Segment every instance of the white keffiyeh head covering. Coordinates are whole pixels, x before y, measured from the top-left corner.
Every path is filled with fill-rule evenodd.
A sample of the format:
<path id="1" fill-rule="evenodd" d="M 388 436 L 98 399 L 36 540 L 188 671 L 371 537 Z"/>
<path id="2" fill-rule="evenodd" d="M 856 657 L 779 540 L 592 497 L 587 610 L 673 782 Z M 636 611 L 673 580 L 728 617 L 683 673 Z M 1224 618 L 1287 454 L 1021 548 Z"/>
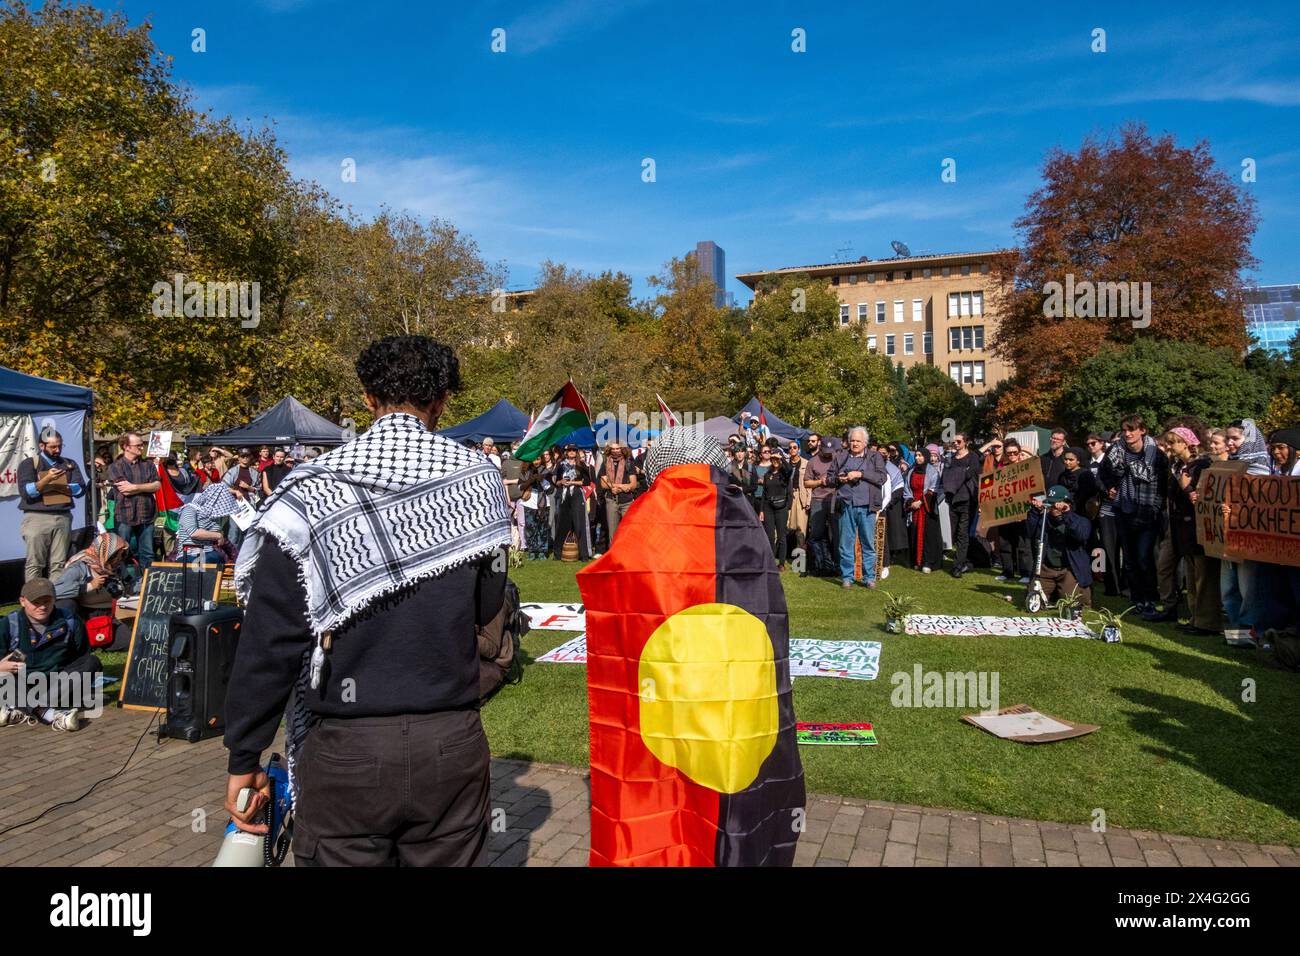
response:
<path id="1" fill-rule="evenodd" d="M 295 468 L 285 476 L 246 535 L 236 564 L 235 581 L 240 600 L 247 603 L 261 546 L 271 536 L 298 565 L 308 600 L 308 620 L 315 637 L 338 628 L 380 597 L 483 556 L 511 543 L 508 503 L 500 473 L 483 454 L 431 433 L 417 417 L 397 412 L 378 419 L 367 432 L 347 444 Z"/>
<path id="2" fill-rule="evenodd" d="M 725 471 L 729 467 L 726 455 L 718 440 L 692 426 L 676 426 L 665 430 L 658 436 L 645 456 L 644 471 L 648 482 L 652 483 L 657 475 L 666 469 L 675 465 L 691 463 L 707 463 Z"/>

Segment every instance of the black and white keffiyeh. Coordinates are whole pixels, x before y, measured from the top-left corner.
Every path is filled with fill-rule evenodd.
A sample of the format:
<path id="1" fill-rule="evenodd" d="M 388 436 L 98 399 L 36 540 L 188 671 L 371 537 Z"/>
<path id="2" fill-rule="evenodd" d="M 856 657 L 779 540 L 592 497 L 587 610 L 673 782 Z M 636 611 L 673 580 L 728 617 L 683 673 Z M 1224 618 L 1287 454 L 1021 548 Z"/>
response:
<path id="1" fill-rule="evenodd" d="M 293 469 L 285 476 L 244 538 L 235 570 L 236 589 L 242 603 L 248 600 L 260 549 L 269 536 L 297 563 L 307 596 L 307 618 L 316 638 L 341 626 L 380 597 L 490 553 L 511 543 L 508 503 L 500 473 L 482 453 L 431 433 L 417 417 L 397 412 L 378 419 L 367 432 L 347 444 Z"/>
<path id="2" fill-rule="evenodd" d="M 652 483 L 659 473 L 675 465 L 691 463 L 706 463 L 725 471 L 729 466 L 726 455 L 718 440 L 692 426 L 676 426 L 665 430 L 655 439 L 646 455 L 643 469 L 648 483 Z"/>

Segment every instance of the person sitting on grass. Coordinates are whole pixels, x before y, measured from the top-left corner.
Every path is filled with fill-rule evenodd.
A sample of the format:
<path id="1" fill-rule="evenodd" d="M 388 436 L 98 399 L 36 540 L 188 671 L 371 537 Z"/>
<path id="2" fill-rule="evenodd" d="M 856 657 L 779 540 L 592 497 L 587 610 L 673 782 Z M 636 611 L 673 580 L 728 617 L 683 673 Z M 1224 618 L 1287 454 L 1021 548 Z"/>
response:
<path id="1" fill-rule="evenodd" d="M 55 699 L 69 682 L 50 679 L 82 674 L 98 674 L 103 670 L 100 661 L 91 651 L 85 627 L 76 615 L 56 606 L 54 585 L 46 578 L 33 578 L 23 586 L 20 596 L 20 609 L 0 618 L 0 646 L 6 654 L 0 661 L 0 682 L 15 687 L 23 672 L 45 675 L 48 683 L 44 693 L 33 692 L 29 681 L 25 694 L 10 693 L 7 687 L 0 697 L 0 727 L 45 724 L 58 731 L 73 732 L 82 727 L 79 707 L 60 707 L 59 704 L 83 704 L 87 701 L 62 701 Z M 8 703 L 18 703 L 20 698 L 25 701 L 22 706 L 8 707 Z"/>
<path id="2" fill-rule="evenodd" d="M 1068 489 L 1061 485 L 1053 485 L 1044 498 L 1031 498 L 1032 507 L 1026 517 L 1026 532 L 1036 548 L 1042 533 L 1042 562 L 1038 577 L 1049 604 L 1077 591 L 1083 607 L 1092 607 L 1091 588 L 1093 582 L 1088 544 L 1091 531 L 1091 521 L 1072 509 L 1072 497 Z M 1045 534 L 1041 531 L 1045 516 L 1047 521 Z"/>

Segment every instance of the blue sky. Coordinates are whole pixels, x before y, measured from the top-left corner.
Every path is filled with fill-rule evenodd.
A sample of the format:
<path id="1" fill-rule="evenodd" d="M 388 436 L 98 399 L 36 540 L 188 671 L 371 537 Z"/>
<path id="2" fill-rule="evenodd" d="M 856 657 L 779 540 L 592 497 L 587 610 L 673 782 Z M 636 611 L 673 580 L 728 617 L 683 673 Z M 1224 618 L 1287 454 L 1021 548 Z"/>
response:
<path id="1" fill-rule="evenodd" d="M 511 288 L 529 287 L 546 258 L 589 271 L 618 270 L 632 274 L 638 295 L 666 260 L 709 238 L 725 248 L 728 273 L 890 254 L 890 239 L 904 239 L 914 253 L 967 251 L 1005 246 L 1050 146 L 1076 147 L 1084 136 L 1137 119 L 1187 145 L 1205 138 L 1222 165 L 1239 176 L 1243 158 L 1255 159 L 1261 224 L 1254 242 L 1259 283 L 1300 282 L 1300 9 L 1293 4 L 870 4 L 557 0 L 538 3 L 408 3 L 368 0 L 124 0 L 103 6 L 153 24 L 155 43 L 175 57 L 174 77 L 192 87 L 199 104 L 256 124 L 272 118 L 296 174 L 315 178 L 364 216 L 383 206 L 449 219 L 476 239 L 485 257 L 508 265 Z M 191 52 L 192 29 L 206 30 L 206 53 Z M 356 159 L 357 182 L 341 182 L 343 159 Z M 957 182 L 940 181 L 944 158 L 956 160 Z M 1092 53 L 1092 30 L 1105 29 L 1106 53 Z M 491 52 L 493 29 L 505 29 L 506 53 Z M 792 52 L 794 29 L 806 31 L 806 53 Z M 655 160 L 656 182 L 642 182 L 643 159 Z M 744 303 L 747 290 L 732 277 L 727 286 Z"/>

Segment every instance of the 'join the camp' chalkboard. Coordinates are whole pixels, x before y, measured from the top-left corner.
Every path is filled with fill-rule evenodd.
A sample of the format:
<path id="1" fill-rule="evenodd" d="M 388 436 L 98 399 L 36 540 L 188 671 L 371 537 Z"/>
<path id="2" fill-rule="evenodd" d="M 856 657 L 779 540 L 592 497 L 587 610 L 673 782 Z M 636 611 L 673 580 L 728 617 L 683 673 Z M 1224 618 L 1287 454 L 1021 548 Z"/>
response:
<path id="1" fill-rule="evenodd" d="M 120 703 L 125 709 L 158 710 L 166 708 L 170 619 L 173 613 L 199 605 L 202 600 L 217 600 L 221 566 L 209 565 L 201 572 L 178 563 L 155 562 L 146 570 L 123 678 Z M 201 573 L 202 585 L 197 586 Z"/>

